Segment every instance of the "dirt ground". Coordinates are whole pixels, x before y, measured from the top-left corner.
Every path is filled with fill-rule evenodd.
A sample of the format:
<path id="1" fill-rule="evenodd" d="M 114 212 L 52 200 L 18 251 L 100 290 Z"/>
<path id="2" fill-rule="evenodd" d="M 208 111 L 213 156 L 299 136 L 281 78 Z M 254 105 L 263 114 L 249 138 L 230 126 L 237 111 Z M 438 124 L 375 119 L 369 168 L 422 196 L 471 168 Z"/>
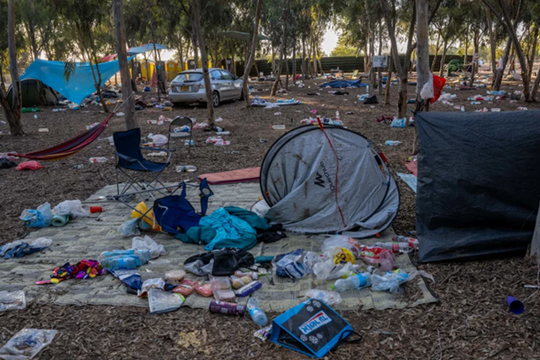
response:
<path id="1" fill-rule="evenodd" d="M 540 317 L 539 296 L 531 289 L 523 288 L 527 284 L 538 284 L 538 267 L 522 258 L 513 258 L 460 263 L 424 264 L 418 267 L 434 275 L 436 283 L 431 287 L 440 300 L 438 304 L 400 310 L 346 312 L 342 314 L 364 338 L 361 344 L 342 346 L 328 358 L 445 359 L 540 359 Z M 38 355 L 40 359 L 150 358 L 167 359 L 299 359 L 305 357 L 267 342 L 263 343 L 253 337 L 256 327 L 248 317 L 238 318 L 211 314 L 206 311 L 185 308 L 170 314 L 150 315 L 148 309 L 134 308 L 56 306 L 30 304 L 25 310 L 0 313 L 0 346 L 23 327 L 57 329 L 59 333 L 52 344 Z M 283 124 L 290 131 L 315 108 L 321 116 L 335 117 L 337 109 L 345 125 L 369 138 L 388 159 L 392 172 L 408 172 L 402 163 L 411 154 L 414 128 L 396 129 L 375 120 L 382 115 L 395 115 L 398 87 L 391 87 L 391 105 L 384 105 L 384 95 L 378 95 L 379 104 L 370 106 L 357 101 L 357 95 L 365 93 L 365 89 L 347 89 L 349 95 L 335 96 L 316 86 L 324 80 L 311 80 L 302 88 L 290 87 L 290 93 L 277 98 L 301 100 L 304 104 L 276 109 L 246 108 L 242 102 L 226 102 L 216 109 L 216 116 L 224 119 L 218 125 L 232 133 L 225 137 L 232 145 L 221 147 L 204 144 L 210 133 L 195 129 L 195 146 L 190 153 L 178 140 L 172 164 L 162 177 L 168 181 L 195 179 L 199 174 L 259 166 L 270 145 L 285 131 L 271 129 L 271 125 Z M 46 167 L 36 171 L 18 172 L 13 169 L 0 170 L 1 218 L 0 244 L 22 238 L 27 231 L 18 219 L 24 208 L 35 208 L 46 200 L 54 206 L 64 199 L 84 199 L 103 186 L 116 183 L 112 147 L 105 138 L 125 128 L 123 117 L 114 117 L 99 140 L 74 156 L 58 161 L 41 163 Z M 36 114 L 23 114 L 24 137 L 16 138 L 6 135 L 8 126 L 0 122 L 0 153 L 10 151 L 27 152 L 55 145 L 85 130 L 86 126 L 104 119 L 106 115 L 99 106 L 90 106 L 81 110 L 54 112 L 49 107 Z M 150 125 L 146 121 L 164 115 L 171 118 L 182 114 L 204 122 L 206 113 L 205 106 L 174 107 L 173 112 L 151 109 L 137 111 L 136 116 L 143 133 L 167 134 L 168 125 Z M 395 227 L 399 234 L 415 229 L 415 193 L 396 176 L 400 188 L 401 204 Z M 464 105 L 467 111 L 494 107 L 514 111 L 521 106 L 538 109 L 540 105 L 508 100 L 494 100 L 493 104 L 471 105 L 467 97 L 486 93 L 486 88 L 469 91 L 444 90 L 458 95 L 453 105 Z M 507 313 L 505 302 L 507 294 L 525 301 L 526 311 L 518 316 Z M 430 111 L 453 111 L 460 117 L 461 111 L 436 101 Z M 196 165 L 199 171 L 190 174 L 174 172 L 177 165 Z M 255 83 L 261 97 L 268 97 L 271 83 Z M 89 163 L 89 157 L 106 156 L 106 163 Z M 384 146 L 385 140 L 399 140 L 403 143 L 396 147 Z M 505 83 L 501 89 L 520 89 L 518 83 Z M 415 98 L 416 86 L 409 86 L 409 98 Z M 321 96 L 307 96 L 308 92 L 319 92 Z M 49 132 L 38 132 L 38 128 L 48 128 Z"/>

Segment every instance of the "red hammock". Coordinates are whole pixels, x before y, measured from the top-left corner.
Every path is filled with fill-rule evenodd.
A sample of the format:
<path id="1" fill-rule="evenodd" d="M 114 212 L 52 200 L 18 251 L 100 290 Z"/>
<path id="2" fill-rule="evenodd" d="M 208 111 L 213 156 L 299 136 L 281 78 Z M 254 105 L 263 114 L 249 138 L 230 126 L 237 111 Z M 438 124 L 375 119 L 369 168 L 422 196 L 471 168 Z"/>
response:
<path id="1" fill-rule="evenodd" d="M 106 127 L 108 123 L 115 113 L 113 112 L 104 120 L 96 126 L 63 143 L 44 150 L 36 151 L 25 154 L 11 153 L 9 155 L 36 160 L 58 160 L 73 155 L 91 143 L 99 137 Z"/>

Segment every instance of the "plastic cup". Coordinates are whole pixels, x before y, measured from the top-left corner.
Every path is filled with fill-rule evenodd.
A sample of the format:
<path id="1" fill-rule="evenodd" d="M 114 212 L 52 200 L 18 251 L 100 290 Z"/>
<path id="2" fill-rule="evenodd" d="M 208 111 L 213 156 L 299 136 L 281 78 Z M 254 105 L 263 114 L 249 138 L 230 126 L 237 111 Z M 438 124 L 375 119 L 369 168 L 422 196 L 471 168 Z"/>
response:
<path id="1" fill-rule="evenodd" d="M 512 296 L 508 296 L 506 300 L 510 311 L 515 314 L 520 314 L 524 312 L 524 304 L 520 301 Z"/>
<path id="2" fill-rule="evenodd" d="M 90 208 L 90 212 L 93 213 L 102 212 L 102 207 L 100 206 L 91 206 Z"/>

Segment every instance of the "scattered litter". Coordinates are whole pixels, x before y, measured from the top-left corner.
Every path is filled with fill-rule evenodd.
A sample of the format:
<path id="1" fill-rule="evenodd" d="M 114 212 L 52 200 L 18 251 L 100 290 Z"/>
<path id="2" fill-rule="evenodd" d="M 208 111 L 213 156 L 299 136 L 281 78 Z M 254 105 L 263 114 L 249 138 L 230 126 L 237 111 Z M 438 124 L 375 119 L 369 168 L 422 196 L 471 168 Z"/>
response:
<path id="1" fill-rule="evenodd" d="M 277 130 L 284 130 L 286 129 L 285 125 L 272 125 L 272 127 L 271 125 L 272 129 Z"/>
<path id="2" fill-rule="evenodd" d="M 205 143 L 210 144 L 214 144 L 214 146 L 223 146 L 230 145 L 230 141 L 225 141 L 220 137 L 222 136 L 213 136 L 215 137 L 210 137 L 206 139 Z"/>
<path id="3" fill-rule="evenodd" d="M 261 143 L 267 143 L 268 141 L 268 139 L 264 139 L 262 138 L 258 141 Z"/>
<path id="4" fill-rule="evenodd" d="M 399 141 L 395 141 L 387 140 L 385 143 L 386 146 L 397 146 L 401 144 L 401 142 Z"/>
<path id="5" fill-rule="evenodd" d="M 43 168 L 43 166 L 38 163 L 40 162 L 34 161 L 25 161 L 27 162 L 23 162 L 18 165 L 15 170 L 18 171 L 20 171 L 31 170 L 31 171 Z"/>
<path id="6" fill-rule="evenodd" d="M 519 107 L 516 109 L 521 110 L 528 110 L 528 108 L 526 107 Z"/>
<path id="7" fill-rule="evenodd" d="M 221 122 L 224 120 L 220 117 L 214 120 L 216 122 Z"/>
<path id="8" fill-rule="evenodd" d="M 341 303 L 342 300 L 340 294 L 336 292 L 332 291 L 325 291 L 316 289 L 312 289 L 308 291 L 307 291 L 305 295 L 306 297 L 316 299 L 322 301 L 328 305 L 332 306 Z"/>
<path id="9" fill-rule="evenodd" d="M 39 127 L 38 132 L 43 133 L 48 133 L 49 131 L 49 129 L 47 128 L 40 128 Z"/>
<path id="10" fill-rule="evenodd" d="M 499 108 L 491 108 L 491 112 L 499 112 L 502 110 Z"/>
<path id="11" fill-rule="evenodd" d="M 397 117 L 394 117 L 392 121 L 391 126 L 393 128 L 405 128 L 406 126 L 407 118 L 398 119 Z"/>
<path id="12" fill-rule="evenodd" d="M 0 246 L 0 257 L 3 257 L 5 259 L 15 258 L 19 258 L 33 253 L 38 252 L 48 247 L 52 244 L 52 240 L 45 238 L 39 238 L 30 243 L 30 245 L 27 241 L 21 240 L 17 240 Z M 1 312 L 1 305 L 0 310 Z"/>
<path id="13" fill-rule="evenodd" d="M 81 200 L 65 200 L 60 203 L 56 206 L 55 206 L 53 210 L 56 215 L 66 215 L 74 217 L 74 218 L 79 217 L 84 217 L 89 215 L 89 211 L 84 209 L 83 209 Z"/>
<path id="14" fill-rule="evenodd" d="M 34 358 L 37 353 L 52 342 L 57 332 L 56 330 L 50 330 L 28 329 L 25 328 L 13 336 L 0 350 L 0 358 L 7 360 L 25 360 Z"/>
<path id="15" fill-rule="evenodd" d="M 167 152 L 163 151 L 159 152 L 153 152 L 146 154 L 146 156 L 153 157 L 165 157 L 167 156 Z"/>
<path id="16" fill-rule="evenodd" d="M 97 260 L 87 260 L 83 259 L 74 265 L 72 265 L 68 262 L 61 266 L 54 269 L 50 280 L 36 281 L 36 285 L 52 284 L 56 284 L 63 281 L 73 278 L 80 279 L 94 278 L 94 277 L 103 275 L 105 273 L 103 268 Z"/>
<path id="17" fill-rule="evenodd" d="M 99 163 L 106 162 L 108 159 L 105 157 L 91 157 L 90 159 L 89 157 L 89 162 L 92 163 Z"/>
<path id="18" fill-rule="evenodd" d="M 193 125 L 193 129 L 203 129 L 208 127 L 209 126 L 208 123 L 203 122 L 201 123 L 196 123 Z"/>
<path id="19" fill-rule="evenodd" d="M 115 116 L 119 117 L 123 117 L 125 114 L 123 112 L 119 112 L 115 114 L 117 115 Z"/>
<path id="20" fill-rule="evenodd" d="M 283 114 L 280 112 L 276 112 L 275 111 L 274 115 L 278 116 Z"/>
<path id="21" fill-rule="evenodd" d="M 416 176 L 412 174 L 398 173 L 398 176 L 416 193 L 417 193 L 417 178 Z"/>
<path id="22" fill-rule="evenodd" d="M 184 304 L 185 300 L 184 296 L 178 293 L 166 292 L 158 288 L 151 288 L 148 293 L 149 308 L 151 314 L 157 314 L 169 312 L 174 311 L 178 309 Z"/>
<path id="23" fill-rule="evenodd" d="M 99 122 L 95 122 L 97 123 L 94 123 L 90 125 L 86 126 L 86 130 L 89 130 L 101 124 Z"/>
<path id="24" fill-rule="evenodd" d="M 15 291 L 11 292 L 5 291 L 0 291 L 0 312 L 9 310 L 13 310 L 24 309 L 26 306 L 25 292 L 21 290 L 22 291 Z"/>

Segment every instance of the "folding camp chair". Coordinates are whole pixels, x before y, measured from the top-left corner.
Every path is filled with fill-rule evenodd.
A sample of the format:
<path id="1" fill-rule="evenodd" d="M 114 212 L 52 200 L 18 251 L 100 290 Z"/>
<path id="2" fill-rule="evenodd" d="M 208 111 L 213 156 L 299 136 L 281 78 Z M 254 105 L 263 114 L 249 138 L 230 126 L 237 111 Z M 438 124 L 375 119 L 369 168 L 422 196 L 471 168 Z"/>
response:
<path id="1" fill-rule="evenodd" d="M 190 141 L 188 147 L 188 154 L 192 146 L 194 146 L 193 125 L 193 121 L 188 117 L 181 116 L 177 116 L 171 121 L 169 128 L 169 134 L 168 136 L 170 145 L 171 138 L 180 138 L 184 139 L 189 138 Z M 189 126 L 189 132 L 173 132 L 173 128 L 177 127 L 181 127 L 184 126 Z"/>
<path id="2" fill-rule="evenodd" d="M 149 212 L 151 208 L 145 213 L 142 213 L 133 206 L 128 203 L 132 196 L 141 196 L 146 193 L 147 196 L 142 199 L 147 200 L 151 197 L 155 202 L 156 198 L 152 192 L 157 192 L 164 196 L 170 195 L 179 189 L 180 184 L 174 188 L 165 186 L 159 179 L 160 175 L 170 163 L 170 158 L 175 149 L 145 148 L 140 148 L 141 133 L 139 128 L 135 128 L 124 132 L 114 132 L 113 138 L 116 151 L 115 155 L 117 159 L 116 167 L 117 185 L 117 194 L 114 199 L 122 202 L 134 210 L 144 215 Z M 141 153 L 141 149 L 168 152 L 168 157 L 166 162 L 162 163 L 153 162 L 145 159 Z M 119 173 L 124 174 L 127 180 L 121 191 L 119 181 Z M 150 182 L 145 181 L 145 174 L 149 174 Z"/>

